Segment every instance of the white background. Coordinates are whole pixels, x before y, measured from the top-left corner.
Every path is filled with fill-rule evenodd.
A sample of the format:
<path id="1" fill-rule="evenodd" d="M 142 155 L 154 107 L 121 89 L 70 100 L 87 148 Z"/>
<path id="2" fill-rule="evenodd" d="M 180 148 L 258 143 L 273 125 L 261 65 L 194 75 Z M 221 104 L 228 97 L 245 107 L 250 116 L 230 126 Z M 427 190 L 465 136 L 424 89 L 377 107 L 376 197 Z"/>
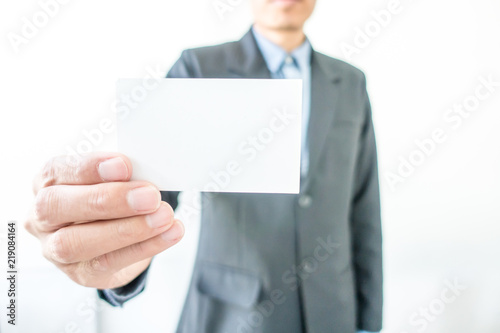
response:
<path id="1" fill-rule="evenodd" d="M 425 332 L 459 332 L 491 333 L 500 331 L 500 213 L 498 209 L 500 157 L 500 86 L 455 130 L 442 119 L 447 109 L 473 95 L 481 77 L 491 76 L 500 82 L 500 2 L 496 0 L 401 0 L 401 11 L 368 44 L 347 60 L 365 71 L 373 108 L 379 151 L 382 192 L 385 262 L 385 333 L 419 332 L 410 322 L 411 315 L 422 307 L 438 304 L 447 279 L 468 287 L 427 325 Z M 121 77 L 144 77 L 150 68 L 158 68 L 162 76 L 178 57 L 182 49 L 238 39 L 249 29 L 252 17 L 246 0 L 221 19 L 214 10 L 211 0 L 167 1 L 152 0 L 132 1 L 70 1 L 32 38 L 15 53 L 7 37 L 7 32 L 20 33 L 24 17 L 30 18 L 41 9 L 36 0 L 4 1 L 0 6 L 1 37 L 0 86 L 0 190 L 0 221 L 17 220 L 19 225 L 19 252 L 20 262 L 18 327 L 7 327 L 3 309 L 0 314 L 1 332 L 74 332 L 73 325 L 83 332 L 173 332 L 188 284 L 200 225 L 197 216 L 184 217 L 187 234 L 181 244 L 155 258 L 146 292 L 120 309 L 113 309 L 100 303 L 96 311 L 92 310 L 96 291 L 75 285 L 41 256 L 38 241 L 22 229 L 21 225 L 32 201 L 31 180 L 44 161 L 53 155 L 65 153 L 67 145 L 74 147 L 84 139 L 82 131 L 96 128 L 100 120 L 111 115 L 115 80 Z M 357 29 L 364 29 L 373 19 L 369 12 L 386 8 L 389 1 L 335 1 L 319 0 L 316 11 L 306 29 L 314 48 L 329 55 L 347 59 L 339 46 L 343 43 L 353 44 Z M 436 128 L 442 128 L 448 137 L 414 172 L 392 190 L 385 178 L 386 173 L 397 170 L 401 157 L 406 158 L 418 148 L 414 141 L 428 138 Z M 5 279 L 1 278 L 0 309 L 6 301 Z M 96 149 L 107 150 L 113 142 L 111 134 Z M 1 268 L 5 271 L 5 242 L 3 238 Z"/>

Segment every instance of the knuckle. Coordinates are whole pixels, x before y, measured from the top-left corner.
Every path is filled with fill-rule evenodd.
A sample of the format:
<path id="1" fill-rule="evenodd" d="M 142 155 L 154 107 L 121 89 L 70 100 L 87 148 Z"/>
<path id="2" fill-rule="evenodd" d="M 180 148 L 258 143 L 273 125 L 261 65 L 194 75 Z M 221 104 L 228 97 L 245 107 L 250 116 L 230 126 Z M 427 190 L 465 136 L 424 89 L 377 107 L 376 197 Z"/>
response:
<path id="1" fill-rule="evenodd" d="M 33 222 L 29 219 L 28 219 L 24 221 L 23 226 L 30 234 L 34 234 Z"/>
<path id="2" fill-rule="evenodd" d="M 51 209 L 56 203 L 56 198 L 55 191 L 50 188 L 42 188 L 37 194 L 35 200 L 34 209 L 34 213 L 38 221 L 50 221 L 50 213 Z"/>
<path id="3" fill-rule="evenodd" d="M 89 193 L 88 202 L 89 210 L 96 211 L 101 213 L 105 213 L 109 208 L 109 204 L 112 200 L 112 196 L 108 190 L 103 186 L 97 186 Z"/>
<path id="4" fill-rule="evenodd" d="M 109 267 L 107 255 L 102 255 L 90 260 L 86 261 L 82 261 L 64 266 L 60 268 L 68 277 L 76 283 L 83 286 L 88 287 L 104 289 L 108 287 L 100 285 L 99 280 L 106 279 L 106 276 L 112 274 L 110 273 L 108 274 Z"/>
<path id="5" fill-rule="evenodd" d="M 88 167 L 84 162 L 81 157 L 76 161 L 78 162 L 73 163 L 71 173 L 72 179 L 73 177 L 73 182 L 77 183 L 78 184 L 85 183 L 85 179 L 88 171 Z"/>
<path id="6" fill-rule="evenodd" d="M 41 231 L 38 225 L 37 224 L 38 222 L 32 218 L 28 218 L 23 222 L 23 226 L 27 232 L 36 237 L 37 238 L 41 239 Z"/>
<path id="7" fill-rule="evenodd" d="M 103 254 L 94 258 L 90 260 L 84 261 L 78 263 L 73 270 L 71 278 L 76 282 L 81 285 L 86 286 L 90 286 L 92 281 L 101 276 L 109 271 L 109 264 L 107 255 Z"/>
<path id="8" fill-rule="evenodd" d="M 138 236 L 142 233 L 135 226 L 135 224 L 130 222 L 131 221 L 116 221 L 116 223 L 114 223 L 114 233 L 118 240 L 127 240 Z"/>
<path id="9" fill-rule="evenodd" d="M 109 265 L 108 256 L 105 254 L 98 256 L 89 261 L 89 262 L 88 266 L 92 273 L 99 272 L 107 272 L 109 269 Z"/>
<path id="10" fill-rule="evenodd" d="M 45 248 L 45 255 L 49 260 L 53 260 L 62 263 L 71 263 L 73 256 L 72 242 L 67 240 L 67 236 L 63 229 L 59 229 L 50 236 Z"/>
<path id="11" fill-rule="evenodd" d="M 42 188 L 54 185 L 56 181 L 56 171 L 55 173 L 56 165 L 56 159 L 57 158 L 53 157 L 46 162 L 42 168 L 40 176 L 40 185 Z"/>

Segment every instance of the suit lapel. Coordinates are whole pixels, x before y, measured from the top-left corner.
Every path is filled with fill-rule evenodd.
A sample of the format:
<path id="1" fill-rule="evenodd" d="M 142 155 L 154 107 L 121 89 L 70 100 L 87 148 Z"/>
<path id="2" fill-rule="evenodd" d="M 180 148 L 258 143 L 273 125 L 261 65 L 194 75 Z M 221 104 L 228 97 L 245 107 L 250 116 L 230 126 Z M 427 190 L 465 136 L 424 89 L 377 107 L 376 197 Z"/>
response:
<path id="1" fill-rule="evenodd" d="M 340 76 L 332 70 L 325 61 L 327 57 L 314 51 L 313 50 L 311 62 L 311 106 L 309 123 L 308 128 L 309 168 L 306 179 L 301 183 L 301 192 L 307 191 L 317 168 L 326 139 L 334 120 L 335 112 L 335 108 L 338 99 L 339 91 Z"/>
<path id="2" fill-rule="evenodd" d="M 252 32 L 250 29 L 236 44 L 235 51 L 231 50 L 231 57 L 227 57 L 232 60 L 227 63 L 227 71 L 238 77 L 245 78 L 257 78 L 270 79 L 271 75 L 268 69 L 264 59 L 258 47 Z"/>

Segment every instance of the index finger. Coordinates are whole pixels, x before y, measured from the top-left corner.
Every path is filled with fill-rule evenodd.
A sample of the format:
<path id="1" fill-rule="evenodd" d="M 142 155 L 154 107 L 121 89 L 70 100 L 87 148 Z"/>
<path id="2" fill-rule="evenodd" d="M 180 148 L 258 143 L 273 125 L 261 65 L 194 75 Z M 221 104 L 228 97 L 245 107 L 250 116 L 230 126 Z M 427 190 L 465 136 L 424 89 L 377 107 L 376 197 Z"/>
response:
<path id="1" fill-rule="evenodd" d="M 129 159 L 125 155 L 115 152 L 95 152 L 78 156 L 60 156 L 50 159 L 35 178 L 33 182 L 33 191 L 36 195 L 41 188 L 56 185 L 91 185 L 105 182 L 128 181 L 132 174 L 132 165 Z"/>

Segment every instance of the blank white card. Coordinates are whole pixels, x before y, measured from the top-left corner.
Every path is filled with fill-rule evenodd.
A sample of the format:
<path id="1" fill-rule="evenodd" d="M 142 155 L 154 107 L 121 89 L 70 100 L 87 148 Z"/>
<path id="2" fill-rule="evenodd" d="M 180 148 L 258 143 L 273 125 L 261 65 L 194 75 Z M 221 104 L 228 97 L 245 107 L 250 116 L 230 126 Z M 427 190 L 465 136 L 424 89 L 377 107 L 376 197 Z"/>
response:
<path id="1" fill-rule="evenodd" d="M 251 79 L 159 79 L 153 83 L 140 79 L 120 79 L 117 83 L 118 105 L 117 109 L 118 151 L 128 156 L 133 164 L 133 179 L 150 181 L 163 190 L 181 191 L 190 190 L 213 192 L 296 193 L 300 190 L 300 167 L 302 84 L 301 80 Z"/>

